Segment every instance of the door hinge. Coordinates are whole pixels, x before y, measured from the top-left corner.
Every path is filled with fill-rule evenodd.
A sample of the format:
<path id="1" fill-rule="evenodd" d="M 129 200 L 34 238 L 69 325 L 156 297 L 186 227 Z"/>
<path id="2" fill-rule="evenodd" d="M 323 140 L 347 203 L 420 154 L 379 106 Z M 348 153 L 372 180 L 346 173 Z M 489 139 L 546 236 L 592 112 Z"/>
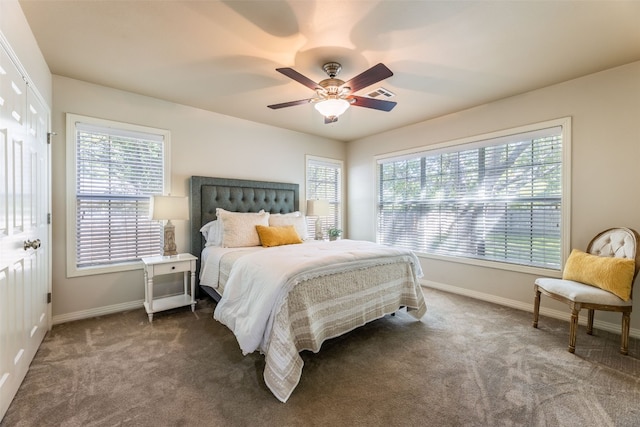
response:
<path id="1" fill-rule="evenodd" d="M 52 293 L 50 292 L 48 292 L 47 297 L 47 302 L 48 304 L 52 302 Z"/>
<path id="2" fill-rule="evenodd" d="M 50 225 L 51 223 L 51 213 L 47 213 L 47 224 Z"/>
<path id="3" fill-rule="evenodd" d="M 53 136 L 57 135 L 57 133 L 53 132 L 48 132 L 47 135 L 47 144 L 51 144 Z"/>

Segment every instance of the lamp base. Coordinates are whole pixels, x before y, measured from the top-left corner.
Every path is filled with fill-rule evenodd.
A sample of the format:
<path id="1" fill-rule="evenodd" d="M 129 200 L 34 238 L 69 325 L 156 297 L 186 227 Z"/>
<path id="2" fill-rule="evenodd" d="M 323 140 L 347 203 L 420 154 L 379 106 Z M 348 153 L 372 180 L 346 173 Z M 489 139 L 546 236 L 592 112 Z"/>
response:
<path id="1" fill-rule="evenodd" d="M 323 240 L 322 223 L 321 219 L 322 218 L 318 217 L 315 224 L 315 240 Z"/>
<path id="2" fill-rule="evenodd" d="M 163 256 L 170 256 L 177 255 L 177 249 L 175 241 L 175 228 L 169 219 L 164 227 L 164 237 Z"/>

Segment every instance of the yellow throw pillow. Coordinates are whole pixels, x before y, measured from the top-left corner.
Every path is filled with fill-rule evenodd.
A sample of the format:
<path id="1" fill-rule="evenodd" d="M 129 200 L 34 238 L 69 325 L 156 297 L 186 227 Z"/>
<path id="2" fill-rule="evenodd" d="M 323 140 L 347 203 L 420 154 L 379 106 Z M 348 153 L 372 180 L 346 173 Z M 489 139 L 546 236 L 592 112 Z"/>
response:
<path id="1" fill-rule="evenodd" d="M 629 301 L 630 297 L 635 267 L 635 259 L 607 257 L 593 255 L 574 249 L 567 260 L 563 274 L 563 279 L 574 281 L 598 287 L 604 290 L 611 292 L 625 301 Z"/>
<path id="2" fill-rule="evenodd" d="M 256 225 L 256 229 L 263 247 L 269 247 L 292 244 L 302 243 L 302 240 L 293 225 L 285 226 L 268 226 Z"/>

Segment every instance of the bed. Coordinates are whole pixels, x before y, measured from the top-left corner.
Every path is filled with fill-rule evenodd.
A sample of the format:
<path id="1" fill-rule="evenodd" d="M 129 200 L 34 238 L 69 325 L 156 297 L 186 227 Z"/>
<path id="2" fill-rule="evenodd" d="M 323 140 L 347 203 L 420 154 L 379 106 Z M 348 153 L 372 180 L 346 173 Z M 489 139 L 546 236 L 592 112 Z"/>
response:
<path id="1" fill-rule="evenodd" d="M 422 273 L 418 260 L 411 251 L 389 248 L 369 242 L 344 239 L 333 242 L 315 241 L 306 238 L 305 217 L 299 212 L 299 190 L 296 184 L 193 176 L 190 180 L 191 226 L 192 253 L 199 256 L 196 273 L 200 297 L 204 292 L 217 302 L 213 317 L 234 331 L 243 355 L 259 350 L 265 357 L 264 381 L 276 398 L 285 403 L 300 380 L 303 364 L 299 352 L 307 350 L 317 353 L 325 340 L 339 336 L 367 323 L 393 313 L 403 307 L 418 320 L 426 313 L 426 307 L 418 280 Z M 260 232 L 257 243 L 249 228 Z"/>

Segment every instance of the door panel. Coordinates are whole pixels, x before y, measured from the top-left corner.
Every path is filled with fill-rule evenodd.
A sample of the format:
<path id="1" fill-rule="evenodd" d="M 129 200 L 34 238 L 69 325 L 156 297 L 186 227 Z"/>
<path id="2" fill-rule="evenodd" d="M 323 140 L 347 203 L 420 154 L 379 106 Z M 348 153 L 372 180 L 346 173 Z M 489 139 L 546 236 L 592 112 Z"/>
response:
<path id="1" fill-rule="evenodd" d="M 25 255 L 28 259 L 30 270 L 28 287 L 30 292 L 29 302 L 30 316 L 26 318 L 29 323 L 30 356 L 29 361 L 33 358 L 49 326 L 47 297 L 49 290 L 48 271 L 49 241 L 48 237 L 49 227 L 47 219 L 49 204 L 49 181 L 47 132 L 49 124 L 47 110 L 39 101 L 29 87 L 27 93 L 27 139 L 29 151 L 24 161 L 28 164 L 25 176 L 24 194 L 29 203 L 25 203 L 25 223 L 28 229 L 27 236 L 31 236 L 30 240 L 39 242 L 39 249 L 28 249 Z"/>
<path id="2" fill-rule="evenodd" d="M 24 211 L 23 204 L 24 195 L 23 191 L 24 187 L 23 174 L 24 141 L 15 136 L 11 141 L 11 158 L 13 174 L 12 179 L 12 183 L 13 187 L 10 193 L 13 197 L 9 200 L 10 220 L 11 229 L 10 234 L 16 235 L 24 231 Z"/>
<path id="3" fill-rule="evenodd" d="M 12 352 L 3 350 L 13 348 L 10 319 L 9 314 L 10 314 L 11 302 L 9 299 L 9 268 L 5 267 L 0 272 L 0 348 L 3 349 L 0 353 L 0 395 L 4 396 L 4 390 L 8 390 L 14 387 L 9 383 L 13 381 L 14 375 L 11 374 L 13 363 L 11 359 Z M 5 413 L 0 411 L 0 414 Z"/>
<path id="4" fill-rule="evenodd" d="M 27 85 L 3 48 L 0 44 L 0 420 L 9 407 L 50 324 L 49 305 L 46 298 L 50 288 L 49 255 L 49 227 L 47 220 L 49 205 L 49 151 L 47 140 L 50 116 L 48 109 L 40 102 L 31 87 Z"/>
<path id="5" fill-rule="evenodd" d="M 8 157 L 7 128 L 3 129 L 0 129 L 0 238 L 5 238 L 8 234 L 8 166 L 7 161 Z"/>

